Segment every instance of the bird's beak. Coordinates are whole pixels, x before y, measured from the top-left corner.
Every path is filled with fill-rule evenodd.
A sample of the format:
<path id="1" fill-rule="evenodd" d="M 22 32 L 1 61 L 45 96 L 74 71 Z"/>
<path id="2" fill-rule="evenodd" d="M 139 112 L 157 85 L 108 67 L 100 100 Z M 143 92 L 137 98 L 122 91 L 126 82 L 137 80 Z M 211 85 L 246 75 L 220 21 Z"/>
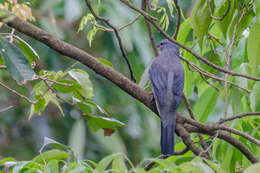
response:
<path id="1" fill-rule="evenodd" d="M 156 47 L 159 48 L 160 46 L 160 44 L 157 44 Z"/>

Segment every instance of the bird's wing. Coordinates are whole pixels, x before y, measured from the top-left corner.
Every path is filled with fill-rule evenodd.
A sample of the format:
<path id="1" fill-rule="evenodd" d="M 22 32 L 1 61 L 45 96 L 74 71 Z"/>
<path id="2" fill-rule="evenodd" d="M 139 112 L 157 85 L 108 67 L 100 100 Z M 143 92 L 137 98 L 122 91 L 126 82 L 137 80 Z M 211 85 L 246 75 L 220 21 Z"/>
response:
<path id="1" fill-rule="evenodd" d="M 174 96 L 173 93 L 173 89 L 174 75 L 173 71 L 167 71 L 156 64 L 153 64 L 150 69 L 149 72 L 149 76 L 152 86 L 153 92 L 157 106 L 158 111 L 160 111 L 161 108 L 166 106 L 169 104 L 173 103 Z"/>

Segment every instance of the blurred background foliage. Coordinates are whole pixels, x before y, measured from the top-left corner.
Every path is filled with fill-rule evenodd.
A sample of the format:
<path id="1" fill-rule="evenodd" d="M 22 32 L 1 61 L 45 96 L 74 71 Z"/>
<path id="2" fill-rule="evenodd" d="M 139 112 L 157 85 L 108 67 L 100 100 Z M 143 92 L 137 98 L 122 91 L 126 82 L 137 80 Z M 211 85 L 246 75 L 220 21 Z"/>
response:
<path id="1" fill-rule="evenodd" d="M 4 157 L 11 156 L 20 160 L 30 159 L 38 153 L 43 141 L 44 136 L 52 138 L 62 143 L 75 147 L 79 152 L 81 158 L 87 158 L 93 160 L 99 160 L 108 154 L 116 152 L 122 152 L 128 155 L 134 163 L 139 163 L 140 159 L 160 155 L 160 150 L 159 146 L 160 126 L 159 119 L 152 112 L 139 102 L 132 98 L 110 82 L 96 74 L 82 65 L 77 64 L 75 68 L 81 68 L 88 72 L 94 87 L 94 100 L 111 115 L 122 122 L 126 124 L 111 136 L 104 137 L 102 129 L 97 132 L 91 131 L 84 121 L 80 117 L 78 112 L 69 105 L 63 102 L 62 106 L 65 116 L 63 117 L 57 107 L 53 104 L 49 104 L 47 109 L 42 112 L 41 116 L 35 116 L 28 121 L 30 108 L 29 104 L 0 87 L 0 105 L 2 109 L 8 106 L 14 106 L 13 108 L 0 114 L 0 156 Z M 127 67 L 122 57 L 113 33 L 98 31 L 90 48 L 86 36 L 86 32 L 77 32 L 82 15 L 87 15 L 87 9 L 83 0 L 38 0 L 32 2 L 32 10 L 36 20 L 34 24 L 66 41 L 87 51 L 97 57 L 105 58 L 111 62 L 115 68 L 127 76 L 129 76 Z M 126 28 L 120 32 L 124 46 L 126 49 L 131 63 L 134 68 L 134 74 L 139 82 L 146 67 L 151 61 L 154 56 L 151 49 L 144 19 L 140 19 L 138 22 Z M 30 44 L 40 57 L 40 64 L 44 69 L 57 71 L 62 70 L 64 71 L 76 62 L 63 56 L 47 47 L 39 42 L 24 35 L 16 33 Z M 134 12 L 122 4 L 115 1 L 102 1 L 100 15 L 104 15 L 111 19 L 110 21 L 116 26 L 120 26 L 128 22 L 135 17 Z M 12 80 L 7 72 L 0 71 L 1 81 L 5 81 L 7 85 L 26 95 L 31 93 L 25 88 L 32 88 L 32 85 L 24 87 L 18 87 L 15 81 Z M 185 13 L 189 13 L 189 8 L 192 1 L 185 1 L 180 4 Z M 171 16 L 169 30 L 173 30 L 174 26 L 174 20 Z M 155 38 L 157 43 L 163 38 L 155 31 Z M 3 27 L 1 32 L 6 32 L 10 28 Z M 93 3 L 94 8 L 98 8 L 98 3 Z M 162 5 L 167 6 L 166 2 L 162 2 Z"/>
<path id="2" fill-rule="evenodd" d="M 93 101 L 105 110 L 110 116 L 126 124 L 110 136 L 104 136 L 103 130 L 93 131 L 77 110 L 69 104 L 61 102 L 64 117 L 55 104 L 50 103 L 40 116 L 34 115 L 29 121 L 30 104 L 11 93 L 7 92 L 4 88 L 0 87 L 0 109 L 13 106 L 10 110 L 0 113 L 0 157 L 12 156 L 18 160 L 26 160 L 31 159 L 38 154 L 43 142 L 44 137 L 48 137 L 71 147 L 80 159 L 86 158 L 97 162 L 106 155 L 118 152 L 125 153 L 135 165 L 145 158 L 154 157 L 160 155 L 160 122 L 158 117 L 147 108 L 110 82 L 84 66 L 68 58 L 63 56 L 37 41 L 16 32 L 17 35 L 28 42 L 38 54 L 40 58 L 34 71 L 45 69 L 51 71 L 65 71 L 72 68 L 82 69 L 88 73 L 93 84 L 94 92 Z M 90 22 L 77 33 L 84 16 L 89 15 L 84 0 L 37 0 L 29 1 L 23 0 L 18 3 L 29 2 L 35 19 L 34 24 L 63 40 L 84 50 L 96 57 L 103 58 L 111 62 L 114 68 L 125 75 L 130 76 L 126 63 L 123 59 L 115 37 L 113 33 L 100 30 L 96 32 L 90 46 L 90 31 L 93 27 Z M 234 26 L 238 19 L 242 1 L 232 1 L 231 12 L 232 16 L 227 16 L 224 21 L 226 24 L 216 22 L 212 24 L 211 20 L 205 18 L 205 7 L 199 4 L 206 4 L 204 0 L 197 0 L 197 4 L 191 0 L 179 1 L 184 17 L 177 40 L 188 47 L 192 47 L 194 51 L 199 53 L 215 64 L 225 66 L 225 50 L 232 36 Z M 190 101 L 197 120 L 204 123 L 215 122 L 224 116 L 224 95 L 223 84 L 209 78 L 205 79 L 216 87 L 209 86 L 197 72 L 191 71 L 187 65 L 183 62 L 185 69 L 185 87 L 184 92 Z M 134 70 L 134 74 L 140 86 L 144 87 L 147 80 L 147 75 L 145 71 L 154 57 L 144 20 L 142 16 L 138 21 L 119 32 L 124 46 Z M 255 16 L 260 13 L 254 6 L 254 11 L 250 11 L 244 19 L 238 32 L 239 36 L 234 46 L 231 70 L 259 77 L 259 67 L 254 65 L 259 64 L 256 59 L 252 60 L 249 50 L 253 41 L 249 41 L 249 27 L 257 20 Z M 230 86 L 229 95 L 230 103 L 228 109 L 228 115 L 233 115 L 244 112 L 260 111 L 259 86 L 256 82 L 230 76 L 229 80 L 253 91 L 249 94 L 237 88 Z M 119 27 L 127 23 L 135 17 L 136 13 L 118 1 L 92 1 L 93 8 L 102 16 L 108 17 L 113 25 Z M 248 167 L 250 163 L 239 151 L 223 141 L 215 139 L 212 152 L 214 160 L 223 163 L 221 167 L 228 171 L 233 172 L 237 166 L 234 160 L 239 160 L 239 164 Z M 173 33 L 177 17 L 176 10 L 171 11 L 168 1 L 161 1 L 156 5 L 166 11 L 157 12 L 150 9 L 149 13 L 159 18 L 167 14 L 161 25 L 169 34 Z M 228 125 L 247 133 L 259 139 L 259 120 L 255 117 L 247 117 L 246 119 L 234 121 Z M 24 86 L 18 86 L 7 71 L 0 69 L 0 80 L 10 87 L 29 97 L 36 82 L 29 83 Z M 210 72 L 222 77 L 221 73 L 197 60 L 189 53 L 183 51 L 182 55 L 189 60 Z M 241 137 L 235 137 L 248 146 L 259 159 L 260 149 L 254 144 L 248 143 Z M 223 12 L 222 6 L 214 3 L 214 15 L 219 17 Z M 222 43 L 220 44 L 204 36 L 208 31 Z M 183 150 L 186 146 L 177 138 L 176 150 Z M 153 30 L 156 43 L 164 38 L 157 31 Z M 188 116 L 184 103 L 181 103 L 178 111 Z M 10 27 L 1 27 L 1 32 L 10 32 Z M 182 158 L 189 160 L 193 153 L 189 152 Z M 192 133 L 192 139 L 198 143 L 197 136 Z M 141 6 L 141 2 L 135 0 L 134 3 Z M 226 2 L 221 0 L 219 4 Z M 214 88 L 220 88 L 220 92 Z"/>

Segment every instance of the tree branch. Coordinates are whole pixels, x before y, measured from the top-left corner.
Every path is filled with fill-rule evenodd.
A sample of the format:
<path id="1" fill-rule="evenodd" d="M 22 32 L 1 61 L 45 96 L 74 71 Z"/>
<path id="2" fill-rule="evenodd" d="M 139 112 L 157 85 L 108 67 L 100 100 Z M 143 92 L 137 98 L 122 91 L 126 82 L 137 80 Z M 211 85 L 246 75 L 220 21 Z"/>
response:
<path id="1" fill-rule="evenodd" d="M 215 20 L 222 21 L 227 15 L 230 10 L 231 6 L 231 0 L 228 0 L 228 7 L 223 16 L 221 17 L 217 17 L 213 16 L 212 10 L 210 5 L 210 1 L 208 0 L 207 1 L 207 3 L 211 18 Z"/>
<path id="2" fill-rule="evenodd" d="M 254 116 L 258 115 L 259 117 L 260 113 L 260 112 L 247 112 L 249 113 L 244 113 L 234 116 L 233 116 L 229 118 L 223 119 L 219 119 L 221 120 L 217 123 L 221 124 L 225 122 L 230 121 L 236 119 L 238 119 L 249 116 Z"/>
<path id="3" fill-rule="evenodd" d="M 172 37 L 173 39 L 177 40 L 177 38 L 179 31 L 181 20 L 181 11 L 180 7 L 178 3 L 178 0 L 174 0 L 175 8 L 177 9 L 178 17 L 176 26 L 175 31 Z"/>

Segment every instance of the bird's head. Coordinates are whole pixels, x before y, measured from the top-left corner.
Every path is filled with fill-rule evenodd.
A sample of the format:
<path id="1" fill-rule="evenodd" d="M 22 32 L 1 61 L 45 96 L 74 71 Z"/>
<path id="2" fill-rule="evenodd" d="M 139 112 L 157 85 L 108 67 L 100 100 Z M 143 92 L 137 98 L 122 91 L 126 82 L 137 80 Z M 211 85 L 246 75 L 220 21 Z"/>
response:
<path id="1" fill-rule="evenodd" d="M 177 53 L 179 54 L 179 48 L 177 47 L 180 47 L 176 44 L 172 42 L 167 39 L 163 39 L 165 40 L 162 40 L 158 46 L 156 46 L 160 48 L 160 51 L 169 50 L 173 50 Z"/>

